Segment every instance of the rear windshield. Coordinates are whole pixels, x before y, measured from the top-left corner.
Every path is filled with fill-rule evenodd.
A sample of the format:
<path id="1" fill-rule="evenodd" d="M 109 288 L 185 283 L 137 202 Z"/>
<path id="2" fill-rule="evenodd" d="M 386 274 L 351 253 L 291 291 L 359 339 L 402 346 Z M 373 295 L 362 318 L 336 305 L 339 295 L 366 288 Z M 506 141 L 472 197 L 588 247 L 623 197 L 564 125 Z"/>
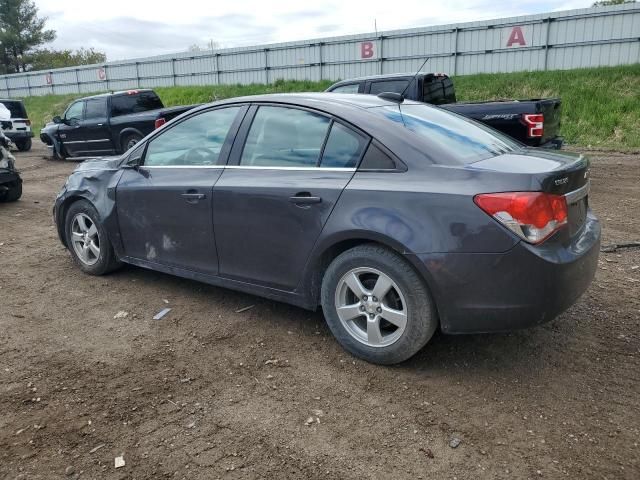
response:
<path id="1" fill-rule="evenodd" d="M 400 124 L 417 135 L 434 144 L 441 149 L 446 151 L 463 163 L 472 163 L 487 158 L 522 149 L 519 143 L 497 131 L 459 115 L 426 105 L 408 104 L 395 106 L 387 106 L 374 109 L 389 119 Z"/>
<path id="2" fill-rule="evenodd" d="M 12 119 L 26 119 L 27 117 L 26 111 L 22 102 L 20 101 L 0 100 L 0 104 L 1 103 L 10 111 Z"/>
<path id="3" fill-rule="evenodd" d="M 158 109 L 162 109 L 163 105 L 160 99 L 155 92 L 139 92 L 137 93 L 133 93 L 113 96 L 111 100 L 111 116 L 114 117 Z"/>

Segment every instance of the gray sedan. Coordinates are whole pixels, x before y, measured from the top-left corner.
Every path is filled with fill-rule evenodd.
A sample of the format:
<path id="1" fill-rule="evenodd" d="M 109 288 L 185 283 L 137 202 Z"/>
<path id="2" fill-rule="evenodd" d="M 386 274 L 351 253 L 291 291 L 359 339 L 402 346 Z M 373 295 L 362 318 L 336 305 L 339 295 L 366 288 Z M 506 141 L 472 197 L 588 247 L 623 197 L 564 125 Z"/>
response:
<path id="1" fill-rule="evenodd" d="M 355 355 L 375 363 L 393 364 L 411 357 L 427 343 L 438 327 L 447 334 L 511 330 L 549 321 L 571 305 L 586 290 L 596 272 L 601 226 L 588 207 L 589 161 L 582 156 L 529 149 L 487 127 L 435 107 L 399 99 L 326 93 L 243 97 L 215 103 L 192 110 L 152 133 L 121 157 L 87 161 L 79 165 L 55 200 L 54 215 L 61 240 L 83 272 L 101 276 L 127 263 L 291 303 L 312 310 L 321 306 L 329 327 L 342 346 Z"/>

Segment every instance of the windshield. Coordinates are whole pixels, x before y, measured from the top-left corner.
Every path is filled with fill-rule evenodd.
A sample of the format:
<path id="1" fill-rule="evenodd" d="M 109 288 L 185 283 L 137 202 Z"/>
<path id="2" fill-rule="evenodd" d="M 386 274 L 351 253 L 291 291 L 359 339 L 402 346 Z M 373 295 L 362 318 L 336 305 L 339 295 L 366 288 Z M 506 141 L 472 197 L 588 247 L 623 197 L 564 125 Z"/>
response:
<path id="1" fill-rule="evenodd" d="M 490 128 L 459 115 L 426 105 L 412 104 L 380 107 L 376 109 L 387 118 L 402 125 L 409 130 L 455 156 L 464 163 L 472 163 L 483 159 L 522 149 L 520 144 L 514 140 Z"/>

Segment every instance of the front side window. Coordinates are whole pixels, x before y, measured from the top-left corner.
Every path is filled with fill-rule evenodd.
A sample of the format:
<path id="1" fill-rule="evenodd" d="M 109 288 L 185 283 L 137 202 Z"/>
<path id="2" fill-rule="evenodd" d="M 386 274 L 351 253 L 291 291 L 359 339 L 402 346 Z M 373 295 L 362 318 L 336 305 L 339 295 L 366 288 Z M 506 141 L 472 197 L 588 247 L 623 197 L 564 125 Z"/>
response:
<path id="1" fill-rule="evenodd" d="M 359 88 L 359 84 L 356 83 L 354 84 L 343 85 L 335 88 L 336 89 L 331 90 L 331 93 L 339 93 L 354 94 L 358 93 Z"/>
<path id="2" fill-rule="evenodd" d="M 243 151 L 240 164 L 244 166 L 293 167 L 314 167 L 318 165 L 323 145 L 326 137 L 330 122 L 328 118 L 318 114 L 298 109 L 282 107 L 263 106 L 258 109 L 251 125 Z"/>
<path id="3" fill-rule="evenodd" d="M 86 102 L 85 119 L 104 118 L 107 116 L 107 109 L 106 102 L 107 100 L 106 97 L 102 98 L 88 100 Z"/>
<path id="4" fill-rule="evenodd" d="M 144 165 L 149 166 L 210 166 L 217 165 L 220 153 L 233 123 L 241 107 L 228 107 L 201 113 L 187 119 L 175 126 L 168 128 L 150 141 L 146 153 Z"/>
<path id="5" fill-rule="evenodd" d="M 78 101 L 69 106 L 65 114 L 65 119 L 68 120 L 74 119 L 76 120 L 80 120 L 83 118 L 83 114 L 84 102 L 82 101 Z"/>

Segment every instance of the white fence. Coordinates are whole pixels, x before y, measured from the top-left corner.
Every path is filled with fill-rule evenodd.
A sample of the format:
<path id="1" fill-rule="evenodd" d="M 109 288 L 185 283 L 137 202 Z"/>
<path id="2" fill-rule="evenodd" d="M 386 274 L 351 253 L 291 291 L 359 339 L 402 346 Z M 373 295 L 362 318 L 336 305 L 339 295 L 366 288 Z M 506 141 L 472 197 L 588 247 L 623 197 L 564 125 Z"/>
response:
<path id="1" fill-rule="evenodd" d="M 453 75 L 531 70 L 563 69 L 640 63 L 640 3 L 616 6 L 582 9 L 493 20 L 338 37 L 195 53 L 191 52 L 110 63 L 0 76 L 0 97 L 21 97 L 34 95 L 80 93 L 158 86 L 269 83 L 277 79 L 314 80 L 335 80 L 373 74 L 416 71 L 426 56 L 432 57 L 425 70 L 443 72 Z"/>

